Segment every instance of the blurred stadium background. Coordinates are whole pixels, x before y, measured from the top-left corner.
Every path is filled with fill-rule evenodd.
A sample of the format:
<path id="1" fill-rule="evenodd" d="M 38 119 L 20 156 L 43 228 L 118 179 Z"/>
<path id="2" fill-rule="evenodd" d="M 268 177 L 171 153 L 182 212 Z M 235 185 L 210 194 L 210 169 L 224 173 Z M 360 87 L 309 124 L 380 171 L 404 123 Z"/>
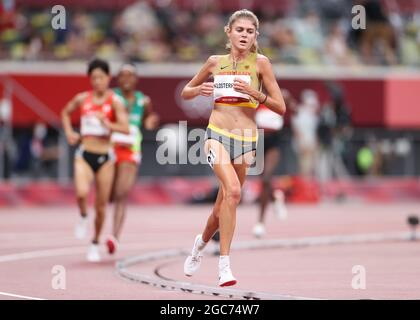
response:
<path id="1" fill-rule="evenodd" d="M 250 176 L 245 185 L 234 244 L 262 249 L 234 253 L 242 296 L 251 290 L 320 298 L 419 298 L 419 243 L 404 240 L 415 239 L 415 235 L 391 237 L 388 232 L 407 231 L 406 217 L 417 213 L 420 196 L 420 115 L 418 102 L 420 97 L 420 0 L 143 0 L 0 0 L 0 275 L 0 294 L 1 298 L 102 299 L 193 299 L 188 292 L 168 292 L 152 286 L 124 281 L 116 275 L 115 262 L 124 257 L 142 254 L 151 257 L 150 251 L 186 248 L 210 211 L 216 195 L 217 181 L 208 165 L 185 163 L 161 165 L 156 161 L 157 135 L 163 128 L 171 132 L 172 151 L 183 157 L 195 141 L 188 141 L 188 133 L 193 129 L 206 127 L 211 109 L 210 101 L 202 97 L 189 101 L 180 99 L 180 90 L 210 54 L 224 54 L 226 40 L 223 29 L 229 15 L 239 8 L 250 8 L 260 19 L 259 47 L 271 59 L 280 87 L 288 90 L 296 101 L 297 108 L 288 110 L 281 136 L 281 160 L 276 170 L 275 185 L 284 191 L 289 213 L 287 221 L 278 221 L 268 214 L 267 241 L 255 240 L 251 230 L 257 219 L 258 208 L 255 204 L 261 188 L 259 176 Z M 72 161 L 75 150 L 66 143 L 61 124 L 60 111 L 75 94 L 91 88 L 85 73 L 87 62 L 96 56 L 110 60 L 114 76 L 123 61 L 134 61 L 138 68 L 138 89 L 151 97 L 153 105 L 161 120 L 160 127 L 152 131 L 143 130 L 143 158 L 136 184 L 129 198 L 129 222 L 125 228 L 122 250 L 95 266 L 83 261 L 86 247 L 72 236 L 77 209 L 72 178 Z M 168 261 L 160 260 L 134 270 L 147 269 L 147 278 L 173 279 L 181 287 L 186 280 L 182 272 L 183 252 Z M 69 289 L 65 291 L 51 289 L 51 268 L 57 264 L 67 268 Z M 362 291 L 351 288 L 352 267 L 361 264 L 368 272 L 368 290 Z M 63 5 L 66 11 L 66 29 L 54 30 L 51 26 L 53 5 Z M 352 7 L 361 4 L 366 10 L 366 29 L 352 29 Z M 193 282 L 213 286 L 217 283 L 209 263 Z M 298 131 L 310 135 L 313 143 L 307 150 L 297 149 Z M 296 250 L 294 243 L 316 236 L 329 236 L 327 243 L 311 238 L 315 245 Z M 365 244 L 357 234 L 373 232 L 376 243 Z M 289 247 L 270 247 L 270 240 L 285 237 Z M 341 244 L 336 235 L 352 240 Z M 419 220 L 412 216 L 412 232 Z M 111 222 L 112 210 L 107 211 L 107 222 Z M 77 128 L 79 119 L 75 113 L 73 120 Z M 179 126 L 179 121 L 186 121 L 187 126 Z"/>
<path id="2" fill-rule="evenodd" d="M 188 130 L 206 127 L 210 110 L 208 101 L 200 98 L 190 102 L 182 101 L 179 95 L 180 90 L 210 54 L 225 53 L 223 27 L 232 11 L 244 7 L 254 10 L 260 19 L 259 47 L 271 60 L 281 87 L 289 90 L 300 106 L 312 102 L 316 110 L 311 119 L 317 124 L 315 149 L 311 151 L 312 170 L 302 173 L 299 166 L 300 155 L 294 144 L 293 112 L 289 110 L 282 136 L 282 159 L 276 171 L 278 187 L 285 189 L 288 202 L 318 202 L 324 200 L 364 199 L 379 202 L 419 198 L 420 150 L 418 91 L 420 84 L 420 0 L 281 0 L 242 0 L 232 1 L 152 0 L 146 1 L 124 0 L 63 0 L 59 3 L 66 8 L 66 30 L 54 30 L 51 26 L 53 0 L 0 0 L 0 206 L 24 204 L 74 203 L 72 192 L 72 157 L 74 150 L 67 146 L 62 132 L 59 114 L 65 103 L 76 93 L 90 88 L 85 74 L 86 62 L 96 55 L 111 61 L 114 74 L 121 62 L 129 60 L 137 63 L 140 80 L 137 87 L 151 97 L 154 106 L 161 118 L 161 126 L 175 130 L 179 145 L 176 152 L 187 152 L 187 132 L 177 133 L 177 121 L 187 121 Z M 208 165 L 174 164 L 162 166 L 156 162 L 156 131 L 144 131 L 143 159 L 136 188 L 129 201 L 136 203 L 167 203 L 211 200 L 211 191 L 216 181 Z M 367 28 L 356 30 L 351 27 L 352 7 L 358 4 L 366 6 Z M 259 192 L 255 177 L 251 177 L 244 201 L 254 202 Z"/>

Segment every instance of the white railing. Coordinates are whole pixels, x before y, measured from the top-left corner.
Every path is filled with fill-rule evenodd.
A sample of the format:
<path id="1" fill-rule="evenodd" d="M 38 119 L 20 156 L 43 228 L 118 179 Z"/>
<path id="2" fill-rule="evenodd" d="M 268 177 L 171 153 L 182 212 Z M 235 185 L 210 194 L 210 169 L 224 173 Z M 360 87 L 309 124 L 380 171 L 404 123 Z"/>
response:
<path id="1" fill-rule="evenodd" d="M 25 106 L 41 118 L 46 124 L 55 129 L 58 133 L 58 145 L 59 149 L 58 168 L 58 172 L 57 174 L 59 183 L 67 184 L 69 180 L 69 175 L 68 171 L 69 161 L 68 157 L 69 149 L 61 124 L 61 119 L 45 104 L 23 86 L 11 77 L 0 74 L 0 83 L 2 83 L 4 87 L 4 92 L 3 99 L 7 100 L 11 105 L 10 112 L 13 113 L 12 96 L 13 96 L 22 101 Z M 10 146 L 13 137 L 12 128 L 10 121 L 12 114 L 10 114 L 9 121 L 5 121 L 1 124 L 3 133 L 0 138 L 0 182 L 3 176 L 4 178 L 5 169 L 4 156 L 7 151 L 11 149 Z"/>

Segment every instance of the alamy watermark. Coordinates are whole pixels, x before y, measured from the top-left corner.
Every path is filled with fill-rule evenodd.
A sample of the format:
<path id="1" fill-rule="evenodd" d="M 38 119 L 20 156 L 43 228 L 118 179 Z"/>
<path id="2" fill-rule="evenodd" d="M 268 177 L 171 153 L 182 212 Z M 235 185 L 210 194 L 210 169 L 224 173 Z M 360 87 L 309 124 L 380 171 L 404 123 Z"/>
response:
<path id="1" fill-rule="evenodd" d="M 56 5 L 52 7 L 51 12 L 52 15 L 51 24 L 52 29 L 57 30 L 65 30 L 66 28 L 66 10 L 64 6 L 62 5 Z"/>
<path id="2" fill-rule="evenodd" d="M 65 290 L 66 288 L 66 270 L 64 266 L 60 265 L 54 265 L 52 268 L 51 272 L 53 275 L 51 282 L 51 285 L 54 290 Z"/>
<path id="3" fill-rule="evenodd" d="M 238 129 L 230 130 L 222 129 L 224 133 L 228 132 L 236 138 L 228 137 L 217 133 L 218 137 L 213 139 L 217 140 L 222 143 L 213 143 L 210 149 L 205 151 L 205 143 L 207 139 L 207 134 L 205 129 L 197 128 L 193 129 L 188 132 L 187 121 L 181 121 L 176 125 L 165 126 L 158 130 L 156 140 L 159 145 L 156 152 L 156 160 L 158 164 L 163 165 L 197 165 L 201 164 L 213 166 L 215 163 L 222 164 L 226 163 L 241 164 L 246 163 L 249 167 L 248 175 L 258 175 L 262 173 L 264 168 L 264 130 L 257 128 L 258 138 L 256 141 L 253 135 L 256 130 L 246 129 Z M 254 146 L 256 146 L 255 157 L 249 155 Z M 233 161 L 229 156 L 234 156 Z M 242 136 L 243 140 L 237 138 Z M 223 152 L 226 156 L 222 157 Z"/>
<path id="4" fill-rule="evenodd" d="M 360 29 L 366 29 L 366 10 L 364 6 L 362 5 L 354 5 L 352 8 L 352 14 L 356 16 L 353 16 L 351 24 L 353 29 L 357 30 Z"/>
<path id="5" fill-rule="evenodd" d="M 365 290 L 366 288 L 366 270 L 364 266 L 362 265 L 354 265 L 352 268 L 352 274 L 354 274 L 354 275 L 351 282 L 351 287 L 356 290 L 361 290 L 359 289 Z"/>
<path id="6" fill-rule="evenodd" d="M 54 5 L 51 10 L 52 17 L 51 24 L 52 29 L 57 30 L 65 30 L 67 26 L 66 23 L 66 8 L 62 5 Z M 362 5 L 354 5 L 352 8 L 351 13 L 354 15 L 351 22 L 352 28 L 356 30 L 361 29 L 366 29 L 366 8 Z"/>

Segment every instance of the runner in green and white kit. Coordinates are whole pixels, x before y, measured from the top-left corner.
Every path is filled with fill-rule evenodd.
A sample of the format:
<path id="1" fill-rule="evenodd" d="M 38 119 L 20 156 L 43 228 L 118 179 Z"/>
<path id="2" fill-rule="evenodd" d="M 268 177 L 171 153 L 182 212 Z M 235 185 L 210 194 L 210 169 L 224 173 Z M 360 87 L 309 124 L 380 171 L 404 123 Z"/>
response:
<path id="1" fill-rule="evenodd" d="M 122 98 L 129 116 L 130 134 L 113 134 L 111 139 L 114 145 L 114 150 L 116 158 L 116 167 L 111 198 L 114 203 L 115 207 L 113 223 L 113 234 L 108 237 L 107 242 L 108 251 L 111 255 L 117 249 L 126 212 L 126 202 L 129 192 L 136 181 L 137 171 L 142 155 L 141 151 L 142 135 L 140 130 L 143 124 L 147 130 L 155 129 L 158 125 L 159 119 L 158 115 L 152 110 L 152 106 L 150 98 L 141 92 L 136 90 L 137 79 L 135 66 L 131 64 L 124 64 L 121 68 L 118 75 L 118 83 L 119 87 L 114 89 L 115 93 Z"/>

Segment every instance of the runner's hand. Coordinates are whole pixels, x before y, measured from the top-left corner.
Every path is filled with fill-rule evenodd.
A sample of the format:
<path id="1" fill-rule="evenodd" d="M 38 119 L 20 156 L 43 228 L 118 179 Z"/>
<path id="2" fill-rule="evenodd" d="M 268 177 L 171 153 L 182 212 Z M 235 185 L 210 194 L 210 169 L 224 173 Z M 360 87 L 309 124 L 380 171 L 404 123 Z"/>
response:
<path id="1" fill-rule="evenodd" d="M 214 87 L 213 82 L 206 82 L 202 84 L 201 83 L 199 90 L 199 95 L 206 96 L 212 96 L 213 94 Z"/>
<path id="2" fill-rule="evenodd" d="M 144 121 L 144 125 L 145 129 L 149 130 L 153 130 L 154 129 L 158 126 L 159 122 L 159 118 L 156 113 L 152 113 L 146 117 Z"/>
<path id="3" fill-rule="evenodd" d="M 234 90 L 239 92 L 245 94 L 251 95 L 252 89 L 248 83 L 239 78 L 235 78 L 234 80 L 233 87 Z"/>
<path id="4" fill-rule="evenodd" d="M 107 117 L 106 117 L 104 113 L 100 112 L 97 112 L 95 115 L 101 122 L 106 128 L 110 129 L 110 125 L 111 123 Z"/>
<path id="5" fill-rule="evenodd" d="M 73 146 L 74 145 L 78 143 L 81 138 L 80 134 L 74 131 L 71 132 L 67 134 L 66 135 L 67 140 L 69 144 Z"/>

